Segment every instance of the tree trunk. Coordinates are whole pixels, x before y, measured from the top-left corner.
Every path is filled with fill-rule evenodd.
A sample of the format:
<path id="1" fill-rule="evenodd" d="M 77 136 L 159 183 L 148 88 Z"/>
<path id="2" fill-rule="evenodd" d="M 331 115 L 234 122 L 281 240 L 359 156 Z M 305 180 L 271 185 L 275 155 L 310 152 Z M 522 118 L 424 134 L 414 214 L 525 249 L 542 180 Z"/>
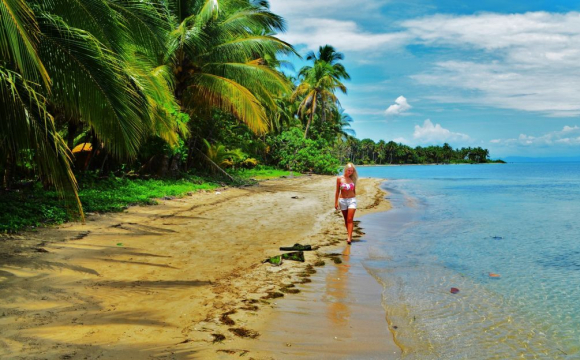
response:
<path id="1" fill-rule="evenodd" d="M 197 151 L 201 154 L 218 170 L 228 177 L 230 180 L 235 181 L 235 179 L 218 165 L 213 161 L 204 153 L 200 150 L 196 148 Z"/>
<path id="2" fill-rule="evenodd" d="M 313 100 L 312 107 L 310 117 L 307 123 L 307 124 L 304 135 L 304 139 L 306 139 L 309 128 L 313 120 L 314 115 L 316 107 L 316 98 L 314 95 Z"/>

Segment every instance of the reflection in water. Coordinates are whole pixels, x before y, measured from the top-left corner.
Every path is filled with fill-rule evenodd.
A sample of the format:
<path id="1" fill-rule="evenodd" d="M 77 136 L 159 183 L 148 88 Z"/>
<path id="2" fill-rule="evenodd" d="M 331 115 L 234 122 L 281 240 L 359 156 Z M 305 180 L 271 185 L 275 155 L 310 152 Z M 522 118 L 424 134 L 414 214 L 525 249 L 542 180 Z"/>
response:
<path id="1" fill-rule="evenodd" d="M 326 289 L 327 307 L 328 317 L 335 326 L 345 327 L 349 322 L 351 308 L 347 305 L 349 276 L 347 276 L 350 268 L 349 262 L 350 258 L 350 252 L 351 246 L 346 246 L 342 254 L 342 259 L 343 263 L 335 265 L 333 270 L 328 272 L 326 282 L 327 286 Z"/>

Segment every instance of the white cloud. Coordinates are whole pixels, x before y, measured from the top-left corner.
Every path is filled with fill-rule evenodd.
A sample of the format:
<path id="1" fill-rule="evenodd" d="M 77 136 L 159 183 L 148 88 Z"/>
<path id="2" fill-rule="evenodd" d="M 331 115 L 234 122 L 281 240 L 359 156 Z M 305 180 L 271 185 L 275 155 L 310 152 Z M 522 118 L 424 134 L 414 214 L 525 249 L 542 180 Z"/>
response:
<path id="1" fill-rule="evenodd" d="M 385 110 L 385 114 L 388 116 L 392 116 L 401 115 L 408 110 L 411 109 L 411 105 L 408 104 L 407 100 L 404 96 L 400 96 L 395 100 L 395 104 L 391 105 Z"/>
<path id="2" fill-rule="evenodd" d="M 495 107 L 537 112 L 556 117 L 580 116 L 580 103 L 576 94 L 580 93 L 580 73 L 576 65 L 580 62 L 580 13 L 572 12 L 564 14 L 541 12 L 521 14 L 481 14 L 466 16 L 439 15 L 403 22 L 414 42 L 429 46 L 453 48 L 471 58 L 467 60 L 459 59 L 439 62 L 429 71 L 413 76 L 420 84 L 459 89 L 458 97 L 447 96 L 441 101 L 472 103 Z"/>
<path id="3" fill-rule="evenodd" d="M 520 134 L 518 138 L 506 139 L 498 139 L 489 141 L 492 143 L 509 146 L 530 147 L 548 147 L 564 145 L 565 146 L 580 146 L 580 127 L 576 126 L 564 126 L 562 130 L 550 132 L 541 136 L 536 137 L 524 134 Z"/>
<path id="4" fill-rule="evenodd" d="M 399 137 L 392 140 L 393 141 L 396 143 L 409 144 L 408 140 L 405 138 L 403 137 Z"/>
<path id="5" fill-rule="evenodd" d="M 423 126 L 415 125 L 414 129 L 413 138 L 420 143 L 431 144 L 440 144 L 446 142 L 457 141 L 466 142 L 472 140 L 469 136 L 465 134 L 452 132 L 449 130 L 444 128 L 439 124 L 433 124 L 430 119 L 424 121 Z"/>
<path id="6" fill-rule="evenodd" d="M 280 38 L 292 44 L 305 44 L 309 50 L 318 50 L 319 46 L 330 44 L 342 52 L 362 52 L 373 53 L 382 52 L 388 49 L 403 45 L 408 36 L 403 33 L 372 33 L 361 29 L 355 21 L 339 20 L 327 18 L 306 18 L 295 19 L 292 23 L 291 27 L 287 33 L 278 35 Z"/>
<path id="7" fill-rule="evenodd" d="M 349 0 L 270 0 L 270 10 L 285 17 L 290 19 L 307 17 L 310 14 L 320 14 L 322 11 L 325 15 L 338 17 L 347 14 L 350 18 L 357 15 L 362 18 L 366 18 L 374 13 L 384 5 L 392 1 L 390 0 L 355 1 Z"/>

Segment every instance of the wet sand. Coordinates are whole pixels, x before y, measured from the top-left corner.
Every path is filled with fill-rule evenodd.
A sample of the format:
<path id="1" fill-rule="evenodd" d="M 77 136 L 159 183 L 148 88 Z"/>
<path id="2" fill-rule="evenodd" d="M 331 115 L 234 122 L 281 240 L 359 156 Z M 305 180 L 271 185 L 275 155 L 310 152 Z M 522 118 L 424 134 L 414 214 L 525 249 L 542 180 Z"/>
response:
<path id="1" fill-rule="evenodd" d="M 265 330 L 260 342 L 253 348 L 254 352 L 269 354 L 276 354 L 275 358 L 286 359 L 399 359 L 401 350 L 394 344 L 381 301 L 382 287 L 366 271 L 360 261 L 367 256 L 367 248 L 364 243 L 356 243 L 351 247 L 344 247 L 340 257 L 342 261 L 341 265 L 332 263 L 317 269 L 317 273 L 312 276 L 312 283 L 300 287 L 301 293 L 279 302 L 273 315 L 264 325 Z"/>
<path id="2" fill-rule="evenodd" d="M 344 265 L 335 265 L 325 257 L 326 265 L 313 274 L 311 265 L 327 252 L 345 248 L 344 223 L 332 207 L 334 178 L 321 176 L 266 181 L 257 186 L 194 194 L 185 198 L 163 201 L 158 206 L 132 207 L 122 214 L 90 215 L 86 224 L 67 224 L 59 227 L 0 238 L 0 358 L 5 359 L 145 359 L 229 358 L 244 355 L 257 359 L 294 358 L 298 353 L 305 358 L 319 352 L 311 358 L 323 358 L 319 344 L 340 352 L 343 358 L 373 358 L 356 356 L 363 350 L 384 351 L 374 347 L 373 336 L 386 337 L 388 352 L 394 348 L 380 304 L 380 289 L 373 279 L 343 257 Z M 362 179 L 358 194 L 360 203 L 357 215 L 387 209 L 389 205 L 378 186 L 379 180 Z M 279 268 L 260 263 L 266 258 L 280 253 L 278 247 L 291 245 L 297 242 L 320 246 L 319 251 L 305 252 L 306 263 L 286 261 Z M 290 325 L 287 333 L 280 333 L 280 323 Z M 287 286 L 293 285 L 300 293 L 293 295 Z M 284 298 L 272 298 L 282 291 L 286 292 Z M 330 329 L 335 330 L 330 341 L 327 336 Z M 299 329 L 312 331 L 307 337 Z M 281 350 L 298 349 L 294 353 Z M 314 341 L 316 333 L 322 337 Z"/>

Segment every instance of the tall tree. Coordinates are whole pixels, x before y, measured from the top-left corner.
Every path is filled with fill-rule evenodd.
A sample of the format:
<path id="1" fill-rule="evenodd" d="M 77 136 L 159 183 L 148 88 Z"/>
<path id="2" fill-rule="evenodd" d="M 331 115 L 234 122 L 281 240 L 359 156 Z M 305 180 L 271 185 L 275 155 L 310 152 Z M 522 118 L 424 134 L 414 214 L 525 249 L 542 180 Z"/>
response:
<path id="1" fill-rule="evenodd" d="M 335 51 L 331 45 L 320 46 L 318 55 L 312 52 L 307 55 L 307 59 L 315 63 L 311 66 L 304 66 L 299 72 L 299 77 L 300 83 L 297 87 L 292 97 L 292 100 L 301 99 L 299 109 L 299 116 L 303 117 L 308 116 L 304 137 L 306 138 L 315 115 L 318 109 L 320 119 L 324 122 L 328 114 L 332 112 L 331 107 L 339 105 L 339 101 L 335 94 L 336 90 L 347 93 L 346 87 L 342 82 L 343 79 L 350 79 L 349 75 L 346 71 L 343 65 L 337 61 L 345 58 L 343 54 Z"/>
<path id="2" fill-rule="evenodd" d="M 269 127 L 266 108 L 276 108 L 275 97 L 285 92 L 290 92 L 290 84 L 284 76 L 267 64 L 266 58 L 272 59 L 279 53 L 294 53 L 292 46 L 270 34 L 274 31 L 283 31 L 285 26 L 282 18 L 270 12 L 268 2 L 243 0 L 232 1 L 220 0 L 168 0 L 173 18 L 166 61 L 171 67 L 175 76 L 175 96 L 184 111 L 196 117 L 207 117 L 215 107 L 233 114 L 256 133 L 264 133 Z"/>

